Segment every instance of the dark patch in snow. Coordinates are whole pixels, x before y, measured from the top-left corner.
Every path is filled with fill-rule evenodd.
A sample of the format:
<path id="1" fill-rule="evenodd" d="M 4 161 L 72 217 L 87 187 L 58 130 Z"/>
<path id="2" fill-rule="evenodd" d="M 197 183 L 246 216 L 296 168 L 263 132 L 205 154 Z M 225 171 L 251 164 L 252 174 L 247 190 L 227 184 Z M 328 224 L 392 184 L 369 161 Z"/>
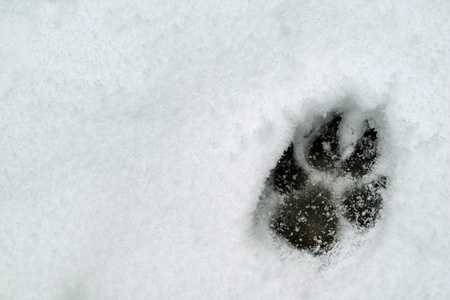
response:
<path id="1" fill-rule="evenodd" d="M 271 224 L 272 229 L 278 234 L 286 238 L 291 244 L 300 249 L 308 250 L 315 254 L 320 254 L 326 252 L 331 248 L 334 241 L 337 228 L 337 219 L 334 206 L 331 203 L 331 192 L 324 186 L 309 184 L 303 188 L 288 195 L 280 208 L 279 212 L 275 215 Z"/>
<path id="2" fill-rule="evenodd" d="M 270 227 L 276 235 L 280 236 L 293 246 L 302 250 L 306 250 L 315 255 L 323 254 L 331 250 L 338 240 L 339 222 L 349 221 L 357 230 L 362 232 L 375 225 L 383 201 L 380 191 L 386 187 L 387 178 L 383 176 L 367 180 L 378 157 L 378 133 L 375 127 L 366 119 L 361 138 L 355 139 L 351 153 L 346 157 L 342 155 L 343 151 L 340 147 L 340 129 L 342 121 L 345 117 L 345 112 L 340 113 L 332 113 L 329 118 L 323 121 L 305 137 L 304 142 L 295 139 L 284 152 L 267 181 L 266 188 L 272 190 L 279 195 L 280 201 L 270 219 Z M 347 182 L 342 190 L 336 188 L 336 181 L 342 179 Z M 296 152 L 304 154 L 304 160 L 299 159 L 300 155 L 296 156 Z"/>

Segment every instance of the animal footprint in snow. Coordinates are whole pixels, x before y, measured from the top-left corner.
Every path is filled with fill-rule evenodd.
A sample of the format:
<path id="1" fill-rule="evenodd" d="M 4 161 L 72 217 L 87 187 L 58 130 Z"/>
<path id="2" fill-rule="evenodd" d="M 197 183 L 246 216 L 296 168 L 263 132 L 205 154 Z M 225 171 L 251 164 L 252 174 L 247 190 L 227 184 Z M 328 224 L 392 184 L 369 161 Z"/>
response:
<path id="1" fill-rule="evenodd" d="M 270 226 L 274 233 L 280 236 L 297 249 L 307 250 L 316 255 L 325 253 L 331 249 L 337 241 L 339 223 L 348 221 L 358 230 L 363 231 L 373 226 L 379 216 L 383 201 L 380 191 L 386 187 L 387 178 L 383 176 L 367 181 L 378 157 L 378 131 L 365 119 L 363 133 L 350 148 L 350 152 L 344 155 L 345 149 L 341 149 L 342 131 L 342 123 L 345 113 L 335 114 L 312 131 L 305 143 L 294 141 L 283 154 L 276 166 L 271 172 L 271 176 L 267 182 L 267 188 L 274 190 L 280 196 L 281 201 L 270 221 Z M 336 186 L 340 179 L 346 182 L 343 193 Z"/>

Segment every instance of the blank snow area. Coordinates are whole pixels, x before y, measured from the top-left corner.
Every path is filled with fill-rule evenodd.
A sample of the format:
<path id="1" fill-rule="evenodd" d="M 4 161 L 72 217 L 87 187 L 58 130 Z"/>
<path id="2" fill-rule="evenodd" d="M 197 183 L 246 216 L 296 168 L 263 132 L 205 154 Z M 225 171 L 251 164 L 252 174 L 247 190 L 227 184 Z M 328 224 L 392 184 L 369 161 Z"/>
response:
<path id="1" fill-rule="evenodd" d="M 449 184 L 450 157 L 450 3 L 442 1 L 280 1 L 269 4 L 237 1 L 201 1 L 181 3 L 174 1 L 1 1 L 0 6 L 0 225 L 0 299 L 450 299 L 450 197 Z M 341 243 L 339 250 L 323 258 L 277 245 L 268 233 L 254 231 L 254 214 L 266 177 L 294 136 L 296 128 L 349 102 L 348 98 L 363 110 L 379 112 L 382 153 L 376 168 L 390 178 L 380 222 L 365 238 Z"/>

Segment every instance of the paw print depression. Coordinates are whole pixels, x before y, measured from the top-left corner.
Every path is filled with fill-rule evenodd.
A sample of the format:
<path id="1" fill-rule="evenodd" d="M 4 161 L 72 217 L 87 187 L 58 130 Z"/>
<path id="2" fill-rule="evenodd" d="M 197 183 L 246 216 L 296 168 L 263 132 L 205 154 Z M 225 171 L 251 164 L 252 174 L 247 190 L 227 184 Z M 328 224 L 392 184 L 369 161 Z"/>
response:
<path id="1" fill-rule="evenodd" d="M 315 255 L 323 254 L 331 250 L 340 240 L 340 231 L 344 228 L 349 228 L 358 234 L 364 234 L 377 223 L 383 203 L 383 194 L 389 179 L 384 175 L 374 172 L 379 156 L 380 149 L 378 120 L 366 112 L 350 109 L 330 112 L 324 117 L 317 117 L 310 130 L 305 132 L 300 129 L 298 133 L 282 155 L 266 181 L 265 188 L 261 196 L 258 216 L 268 227 L 272 237 L 297 249 L 307 251 Z"/>

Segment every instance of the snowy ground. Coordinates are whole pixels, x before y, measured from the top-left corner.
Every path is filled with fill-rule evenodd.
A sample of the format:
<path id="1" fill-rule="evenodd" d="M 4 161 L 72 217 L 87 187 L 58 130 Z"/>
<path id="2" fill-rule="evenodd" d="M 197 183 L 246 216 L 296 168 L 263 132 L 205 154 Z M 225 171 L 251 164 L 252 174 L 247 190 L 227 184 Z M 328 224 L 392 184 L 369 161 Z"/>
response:
<path id="1" fill-rule="evenodd" d="M 267 3 L 234 1 L 203 1 L 180 3 L 173 1 L 0 1 L 0 299 L 450 299 L 450 156 L 450 3 L 446 1 L 281 1 Z M 254 230 L 254 214 L 266 178 L 292 137 L 298 125 L 309 123 L 312 117 L 327 113 L 349 101 L 366 110 L 377 109 L 383 118 L 383 151 L 380 168 L 391 180 L 380 222 L 364 239 L 342 243 L 342 250 L 320 258 L 278 246 Z"/>

